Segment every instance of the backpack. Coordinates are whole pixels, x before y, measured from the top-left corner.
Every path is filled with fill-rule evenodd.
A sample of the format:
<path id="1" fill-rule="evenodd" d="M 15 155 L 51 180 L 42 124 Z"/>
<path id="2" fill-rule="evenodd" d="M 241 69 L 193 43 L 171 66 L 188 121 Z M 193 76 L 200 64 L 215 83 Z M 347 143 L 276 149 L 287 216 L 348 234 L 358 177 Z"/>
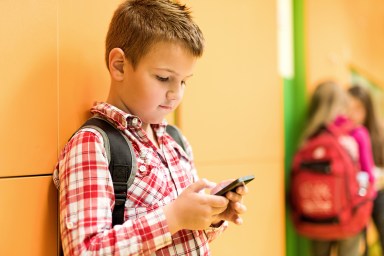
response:
<path id="1" fill-rule="evenodd" d="M 367 190 L 362 190 L 357 180 L 357 176 L 359 172 L 359 165 L 351 156 L 343 145 L 341 145 L 340 140 L 346 137 L 353 138 L 348 135 L 348 129 L 344 127 L 328 126 L 312 137 L 298 150 L 294 156 L 291 175 L 290 190 L 289 194 L 292 211 L 293 224 L 298 233 L 309 238 L 321 240 L 326 240 L 341 239 L 356 235 L 365 228 L 369 220 L 371 214 L 373 202 L 372 196 L 373 192 L 373 186 L 368 186 Z"/>
<path id="2" fill-rule="evenodd" d="M 112 214 L 112 226 L 124 223 L 124 213 L 127 191 L 129 187 L 133 182 L 137 171 L 137 163 L 131 142 L 123 135 L 121 131 L 117 129 L 110 123 L 106 120 L 98 117 L 92 117 L 83 124 L 79 130 L 85 128 L 92 128 L 98 131 L 103 137 L 104 145 L 109 163 L 109 170 L 112 178 L 115 197 L 115 205 Z M 181 132 L 175 126 L 167 125 L 166 132 L 181 146 L 184 151 L 186 151 L 186 146 L 182 138 Z"/>

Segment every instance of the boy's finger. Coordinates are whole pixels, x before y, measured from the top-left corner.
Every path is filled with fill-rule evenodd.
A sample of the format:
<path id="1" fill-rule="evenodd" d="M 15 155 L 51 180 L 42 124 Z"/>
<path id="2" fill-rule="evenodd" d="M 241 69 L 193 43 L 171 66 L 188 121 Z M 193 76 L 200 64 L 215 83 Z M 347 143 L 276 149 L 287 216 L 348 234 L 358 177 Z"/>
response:
<path id="1" fill-rule="evenodd" d="M 214 215 L 218 215 L 224 212 L 227 208 L 228 207 L 213 207 L 212 210 L 212 214 Z"/>
<path id="2" fill-rule="evenodd" d="M 199 192 L 203 190 L 203 189 L 212 188 L 216 185 L 216 184 L 203 178 L 192 184 L 188 187 L 188 189 L 194 192 Z"/>
<path id="3" fill-rule="evenodd" d="M 238 224 L 236 225 L 241 225 L 243 222 L 242 218 L 238 216 L 236 216 L 238 217 L 234 219 L 233 223 Z"/>
<path id="4" fill-rule="evenodd" d="M 226 198 L 227 198 L 233 202 L 241 202 L 242 198 L 242 195 L 239 194 L 234 192 L 229 192 L 226 194 Z"/>
<path id="5" fill-rule="evenodd" d="M 222 196 L 208 195 L 206 195 L 207 204 L 211 206 L 212 207 L 224 207 L 226 208 L 229 202 L 230 201 L 226 198 Z"/>
<path id="6" fill-rule="evenodd" d="M 248 193 L 248 189 L 246 185 L 242 185 L 244 186 L 241 186 L 236 189 L 236 193 L 241 194 L 239 195 L 244 195 Z"/>
<path id="7" fill-rule="evenodd" d="M 246 206 L 243 204 L 236 202 L 238 203 L 234 203 L 233 205 L 233 209 L 239 214 L 244 214 L 247 210 Z"/>

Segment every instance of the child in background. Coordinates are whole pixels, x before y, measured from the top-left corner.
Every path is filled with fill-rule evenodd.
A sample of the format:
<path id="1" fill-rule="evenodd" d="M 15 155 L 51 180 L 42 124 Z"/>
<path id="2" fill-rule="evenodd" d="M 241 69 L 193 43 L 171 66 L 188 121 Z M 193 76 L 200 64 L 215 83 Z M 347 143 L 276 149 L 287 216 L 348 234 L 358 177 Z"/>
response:
<path id="1" fill-rule="evenodd" d="M 384 185 L 382 181 L 384 176 L 383 172 L 384 164 L 384 142 L 382 128 L 379 124 L 379 122 L 372 97 L 368 89 L 358 85 L 355 85 L 348 89 L 351 104 L 350 117 L 355 123 L 365 128 L 369 134 L 371 140 L 367 141 L 366 145 L 362 144 L 360 147 L 361 155 L 361 165 L 362 169 L 370 169 L 372 173 L 374 169 L 377 179 L 376 184 L 376 188 L 378 191 L 374 204 L 372 217 L 378 232 L 382 251 L 384 251 Z"/>
<path id="2" fill-rule="evenodd" d="M 367 94 L 363 95 L 363 88 L 354 86 L 356 87 L 351 87 L 348 91 L 350 96 L 349 101 L 350 109 L 348 115 L 349 117 L 355 124 L 354 128 L 351 131 L 351 135 L 354 137 L 358 144 L 359 154 L 359 158 L 360 166 L 361 170 L 368 173 L 370 183 L 373 184 L 375 179 L 374 172 L 374 163 L 372 147 L 371 140 L 371 135 L 378 135 L 378 128 L 371 128 L 373 132 L 369 132 L 368 127 L 377 126 L 373 125 L 373 121 L 370 120 L 369 126 L 367 122 L 367 115 L 369 104 L 371 108 L 372 106 L 372 102 L 370 98 L 368 99 Z M 367 105 L 363 105 L 361 96 L 365 96 L 366 101 Z M 370 110 L 369 117 L 373 119 L 373 108 Z"/>
<path id="3" fill-rule="evenodd" d="M 62 152 L 54 173 L 54 181 L 60 192 L 59 201 L 61 239 L 65 255 L 210 255 L 208 243 L 217 237 L 227 226 L 227 220 L 237 224 L 243 223 L 240 215 L 246 211 L 246 207 L 242 203 L 242 198 L 247 192 L 246 186 L 239 187 L 235 192 L 228 192 L 225 197 L 212 195 L 227 181 L 217 185 L 204 179 L 199 179 L 195 170 L 190 147 L 184 137 L 188 154 L 165 132 L 166 123 L 164 117 L 173 111 L 178 106 L 182 99 L 186 82 L 192 76 L 196 60 L 203 54 L 203 36 L 198 26 L 192 21 L 189 9 L 176 1 L 164 0 L 129 0 L 123 2 L 114 13 L 107 36 L 105 58 L 111 79 L 109 95 L 106 102 L 96 103 L 91 112 L 96 116 L 107 120 L 123 133 L 132 144 L 137 159 L 138 169 L 133 183 L 128 189 L 123 224 L 112 226 L 112 212 L 115 202 L 112 180 L 108 168 L 108 161 L 102 135 L 93 128 L 81 128 L 69 141 Z M 211 194 L 201 193 L 204 189 L 212 189 Z"/>
<path id="4" fill-rule="evenodd" d="M 301 145 L 304 145 L 306 141 L 328 127 L 333 126 L 340 127 L 349 127 L 353 125 L 346 116 L 347 112 L 348 101 L 346 92 L 337 84 L 333 82 L 325 82 L 318 85 L 312 96 L 309 107 L 308 119 L 303 133 Z M 311 248 L 313 256 L 330 256 L 333 249 L 335 249 L 338 256 L 359 256 L 359 243 L 363 229 L 353 234 L 347 238 L 327 240 L 311 239 L 312 246 Z M 343 140 L 339 141 L 343 148 L 348 151 L 351 157 L 357 161 L 358 159 L 358 155 L 356 141 L 350 136 L 342 136 Z"/>

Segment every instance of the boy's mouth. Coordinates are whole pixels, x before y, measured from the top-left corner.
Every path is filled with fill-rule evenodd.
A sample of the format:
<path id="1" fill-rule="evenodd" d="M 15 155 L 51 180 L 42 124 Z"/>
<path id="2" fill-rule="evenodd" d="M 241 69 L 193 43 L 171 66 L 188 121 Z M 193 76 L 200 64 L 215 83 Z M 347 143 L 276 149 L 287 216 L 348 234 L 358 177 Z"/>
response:
<path id="1" fill-rule="evenodd" d="M 166 110 L 171 110 L 174 108 L 172 106 L 164 105 L 160 105 L 159 107 Z"/>

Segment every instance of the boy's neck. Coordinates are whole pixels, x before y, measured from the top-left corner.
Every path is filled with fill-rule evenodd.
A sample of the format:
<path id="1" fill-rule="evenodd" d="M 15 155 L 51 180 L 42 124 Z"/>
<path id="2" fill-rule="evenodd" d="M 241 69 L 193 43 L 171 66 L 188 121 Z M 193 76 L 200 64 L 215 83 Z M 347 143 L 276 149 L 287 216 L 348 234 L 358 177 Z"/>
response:
<path id="1" fill-rule="evenodd" d="M 145 125 L 144 127 L 142 127 L 145 131 L 149 140 L 151 141 L 156 148 L 159 148 L 159 145 L 156 134 L 155 133 L 153 130 L 152 126 L 150 124 L 146 124 L 147 127 L 145 129 Z"/>
<path id="2" fill-rule="evenodd" d="M 148 137 L 149 140 L 158 148 L 159 148 L 159 145 L 156 134 L 155 133 L 152 128 L 151 124 L 143 123 L 142 124 L 142 128 L 146 133 Z M 128 114 L 131 114 L 127 108 L 120 106 L 120 104 L 118 103 L 124 104 L 118 100 L 117 101 L 118 97 L 115 97 L 115 96 L 110 89 L 110 91 L 106 102 L 122 110 Z M 113 85 L 114 84 L 111 84 L 111 88 Z"/>

